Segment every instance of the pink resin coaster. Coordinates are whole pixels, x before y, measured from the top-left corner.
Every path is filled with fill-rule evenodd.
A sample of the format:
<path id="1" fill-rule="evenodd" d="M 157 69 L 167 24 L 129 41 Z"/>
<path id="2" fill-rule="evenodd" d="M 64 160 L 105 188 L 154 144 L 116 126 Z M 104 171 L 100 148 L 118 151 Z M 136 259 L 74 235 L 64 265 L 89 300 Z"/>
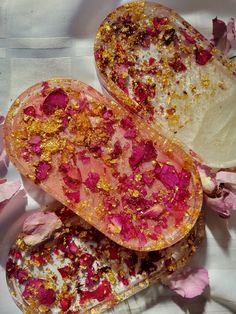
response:
<path id="1" fill-rule="evenodd" d="M 167 131 L 169 135 L 177 138 L 201 157 L 204 163 L 212 167 L 231 167 L 236 165 L 236 134 L 235 129 L 236 109 L 234 105 L 236 94 L 236 66 L 219 51 L 197 31 L 174 11 L 156 3 L 140 1 L 126 4 L 118 8 L 110 14 L 106 18 L 99 28 L 95 43 L 95 56 L 98 74 L 103 87 L 112 97 L 125 105 L 158 129 L 162 128 Z M 225 139 L 230 139 L 231 146 Z"/>
<path id="2" fill-rule="evenodd" d="M 76 80 L 66 79 L 54 79 L 33 86 L 20 95 L 9 110 L 4 127 L 6 149 L 9 157 L 19 171 L 37 184 L 45 191 L 72 210 L 93 226 L 117 243 L 131 249 L 145 251 L 158 250 L 172 245 L 181 239 L 191 230 L 199 215 L 202 203 L 202 189 L 198 173 L 190 156 L 176 143 L 150 127 L 138 117 L 133 115 L 117 104 L 107 99 L 91 87 Z"/>
<path id="3" fill-rule="evenodd" d="M 196 250 L 204 235 L 204 222 L 201 216 L 187 236 L 175 245 L 160 251 L 143 253 L 132 251 L 118 245 L 89 225 L 67 208 L 60 208 L 55 212 L 62 222 L 61 228 L 54 233 L 50 240 L 38 245 L 28 246 L 25 242 L 27 238 L 26 234 L 21 233 L 10 251 L 6 267 L 8 285 L 13 298 L 22 311 L 27 314 L 50 313 L 66 313 L 70 314 L 89 313 L 100 313 L 147 287 L 154 282 L 160 281 L 185 265 Z"/>

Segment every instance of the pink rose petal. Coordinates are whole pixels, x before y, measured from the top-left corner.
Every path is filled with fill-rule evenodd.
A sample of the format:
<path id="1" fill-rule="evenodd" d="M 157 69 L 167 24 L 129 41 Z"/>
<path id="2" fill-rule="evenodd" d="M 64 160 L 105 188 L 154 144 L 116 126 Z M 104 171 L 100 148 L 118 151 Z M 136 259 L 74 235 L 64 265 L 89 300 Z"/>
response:
<path id="1" fill-rule="evenodd" d="M 69 99 L 67 95 L 63 89 L 59 88 L 57 88 L 48 95 L 45 99 L 43 103 L 40 108 L 44 113 L 44 114 L 49 115 L 53 114 L 57 109 L 65 109 L 66 106 L 69 100 Z"/>
<path id="2" fill-rule="evenodd" d="M 31 215 L 25 220 L 23 225 L 24 241 L 27 245 L 32 245 L 32 246 L 40 243 L 46 240 L 51 237 L 55 230 L 59 229 L 62 225 L 61 221 L 55 213 L 51 212 L 36 212 Z"/>
<path id="3" fill-rule="evenodd" d="M 87 187 L 88 188 L 94 193 L 98 191 L 97 186 L 97 184 L 100 178 L 99 174 L 91 172 L 88 173 L 88 178 L 86 179 L 84 183 Z"/>
<path id="4" fill-rule="evenodd" d="M 36 168 L 35 172 L 36 176 L 36 179 L 40 182 L 48 178 L 49 173 L 51 170 L 52 169 L 51 164 L 50 164 L 46 161 L 40 161 Z"/>
<path id="5" fill-rule="evenodd" d="M 4 205 L 6 201 L 10 200 L 19 190 L 21 186 L 21 182 L 19 180 L 15 180 L 17 181 L 4 182 L 0 184 L 0 208 Z"/>
<path id="6" fill-rule="evenodd" d="M 168 285 L 169 288 L 174 291 L 178 294 L 185 298 L 193 298 L 202 294 L 203 290 L 209 285 L 209 280 L 208 271 L 204 268 L 191 268 L 189 267 L 184 270 L 180 273 L 173 275 Z"/>
<path id="7" fill-rule="evenodd" d="M 212 20 L 213 24 L 213 36 L 212 41 L 215 46 L 225 54 L 229 54 L 228 53 L 232 46 L 233 41 L 236 39 L 235 24 L 234 20 L 232 17 L 226 25 L 224 21 L 221 20 L 216 17 L 216 18 Z"/>

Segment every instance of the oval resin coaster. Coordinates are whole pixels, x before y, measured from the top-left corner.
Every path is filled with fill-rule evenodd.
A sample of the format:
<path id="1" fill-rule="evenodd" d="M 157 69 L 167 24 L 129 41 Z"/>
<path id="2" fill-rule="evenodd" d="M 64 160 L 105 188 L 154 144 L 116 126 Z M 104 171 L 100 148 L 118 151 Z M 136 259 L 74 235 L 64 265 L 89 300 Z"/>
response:
<path id="1" fill-rule="evenodd" d="M 136 116 L 132 115 L 122 107 L 104 97 L 94 89 L 76 80 L 64 79 L 56 79 L 35 85 L 27 90 L 14 102 L 7 116 L 4 129 L 6 150 L 10 159 L 19 171 L 37 184 L 45 191 L 84 219 L 111 239 L 119 244 L 131 249 L 145 251 L 158 250 L 172 245 L 184 237 L 194 225 L 200 213 L 202 202 L 202 189 L 198 174 L 193 161 L 179 145 L 167 139 Z"/>
<path id="2" fill-rule="evenodd" d="M 104 88 L 113 98 L 117 99 L 151 123 L 158 129 L 162 126 L 171 136 L 175 136 L 201 157 L 204 163 L 214 167 L 230 167 L 236 165 L 236 134 L 235 129 L 236 109 L 234 105 L 236 94 L 236 66 L 222 55 L 214 46 L 174 11 L 156 3 L 140 1 L 126 4 L 120 7 L 107 16 L 98 31 L 95 44 L 95 56 L 98 74 Z"/>
<path id="3" fill-rule="evenodd" d="M 55 232 L 52 238 L 36 246 L 27 246 L 24 241 L 26 235 L 21 233 L 10 251 L 6 267 L 7 280 L 12 297 L 23 312 L 28 314 L 49 313 L 66 313 L 70 314 L 87 313 L 100 313 L 147 287 L 153 282 L 157 282 L 184 266 L 196 250 L 204 236 L 205 229 L 202 215 L 198 220 L 194 227 L 186 237 L 176 244 L 169 248 L 153 252 L 135 252 L 120 246 L 110 240 L 94 228 L 89 225 L 67 208 L 63 207 L 56 211 L 57 216 L 61 219 L 62 223 L 61 229 Z"/>

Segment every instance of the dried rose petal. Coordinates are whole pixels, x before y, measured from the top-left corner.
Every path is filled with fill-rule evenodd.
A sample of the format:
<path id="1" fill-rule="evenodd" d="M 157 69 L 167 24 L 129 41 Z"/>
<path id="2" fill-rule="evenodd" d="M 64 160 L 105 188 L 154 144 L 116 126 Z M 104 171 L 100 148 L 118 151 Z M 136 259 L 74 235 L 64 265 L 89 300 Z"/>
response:
<path id="1" fill-rule="evenodd" d="M 182 60 L 176 59 L 178 60 L 174 60 L 174 61 L 169 63 L 170 67 L 174 69 L 175 73 L 176 71 L 177 73 L 186 71 L 187 67 L 180 61 Z"/>
<path id="2" fill-rule="evenodd" d="M 210 51 L 204 49 L 198 48 L 196 48 L 195 53 L 196 60 L 197 64 L 201 65 L 205 65 L 212 57 L 212 55 Z"/>
<path id="3" fill-rule="evenodd" d="M 0 125 L 3 124 L 4 120 L 5 120 L 4 116 L 0 115 Z"/>
<path id="4" fill-rule="evenodd" d="M 179 184 L 179 180 L 178 175 L 174 166 L 166 164 L 162 167 L 162 168 L 158 176 L 158 177 L 163 184 L 168 188 L 174 188 Z"/>
<path id="5" fill-rule="evenodd" d="M 86 150 L 84 150 L 78 153 L 78 155 L 79 161 L 80 159 L 83 163 L 84 164 L 88 164 L 90 161 L 90 157 L 86 156 L 86 152 L 87 154 Z"/>
<path id="6" fill-rule="evenodd" d="M 32 117 L 36 117 L 36 111 L 34 107 L 32 106 L 27 106 L 29 107 L 25 107 L 23 110 L 24 114 L 25 114 Z"/>
<path id="7" fill-rule="evenodd" d="M 145 162 L 153 160 L 156 158 L 157 154 L 152 141 L 145 141 L 147 142 L 142 141 L 138 146 L 133 147 L 132 154 L 130 158 L 129 159 L 129 163 L 132 168 L 136 168 L 141 162 Z"/>
<path id="8" fill-rule="evenodd" d="M 18 180 L 14 181 L 7 182 L 0 184 L 0 207 L 2 203 L 11 199 L 19 190 L 21 186 L 21 182 Z"/>
<path id="9" fill-rule="evenodd" d="M 212 20 L 213 24 L 213 36 L 212 40 L 213 44 L 225 54 L 227 54 L 231 48 L 232 44 L 232 42 L 236 39 L 235 26 L 234 20 L 232 17 L 229 21 L 227 25 L 226 25 L 224 21 L 221 20 L 216 17 L 216 18 Z"/>
<path id="10" fill-rule="evenodd" d="M 63 266 L 65 267 L 58 268 L 59 273 L 60 273 L 62 278 L 64 279 L 70 276 L 74 273 L 74 269 L 70 266 Z"/>
<path id="11" fill-rule="evenodd" d="M 133 139 L 137 136 L 137 132 L 136 127 L 135 129 L 134 127 L 129 129 L 125 132 L 124 137 L 127 139 Z"/>
<path id="12" fill-rule="evenodd" d="M 166 25 L 168 23 L 168 19 L 165 17 L 160 17 L 162 18 L 158 17 L 154 17 L 153 20 L 153 24 L 156 29 L 158 29 L 161 27 L 159 26 Z"/>
<path id="13" fill-rule="evenodd" d="M 195 44 L 196 42 L 197 41 L 184 30 L 181 31 L 181 32 L 185 38 L 186 41 L 191 44 Z"/>
<path id="14" fill-rule="evenodd" d="M 16 278 L 19 282 L 21 284 L 25 283 L 28 279 L 29 277 L 28 271 L 27 270 L 19 269 L 18 271 L 17 269 Z"/>
<path id="15" fill-rule="evenodd" d="M 40 287 L 38 291 L 38 298 L 39 304 L 44 305 L 51 306 L 56 300 L 56 292 L 52 289 L 47 289 L 43 287 Z"/>
<path id="16" fill-rule="evenodd" d="M 75 190 L 79 189 L 81 184 L 81 181 L 77 179 L 74 179 L 69 176 L 65 176 L 64 178 L 63 176 L 63 180 L 64 182 L 70 189 Z"/>
<path id="17" fill-rule="evenodd" d="M 66 192 L 65 194 L 68 198 L 70 200 L 76 203 L 79 203 L 80 201 L 80 192 L 78 191 L 74 192 Z"/>
<path id="18" fill-rule="evenodd" d="M 36 167 L 35 172 L 37 181 L 41 182 L 42 181 L 47 179 L 50 171 L 51 171 L 52 167 L 50 163 L 49 165 L 49 162 L 45 161 L 40 161 Z"/>
<path id="19" fill-rule="evenodd" d="M 85 266 L 83 267 L 91 268 L 95 260 L 95 259 L 91 254 L 87 253 L 86 253 L 82 255 L 81 256 L 79 259 L 80 265 Z"/>
<path id="20" fill-rule="evenodd" d="M 114 145 L 114 147 L 112 153 L 112 158 L 115 159 L 119 157 L 119 156 L 122 152 L 122 148 L 119 141 L 116 141 Z"/>
<path id="21" fill-rule="evenodd" d="M 123 118 L 120 122 L 121 126 L 124 130 L 127 130 L 131 128 L 134 128 L 134 124 L 131 118 L 127 116 L 128 117 Z"/>
<path id="22" fill-rule="evenodd" d="M 45 99 L 43 103 L 40 107 L 40 108 L 46 115 L 50 115 L 54 113 L 57 109 L 65 109 L 66 106 L 69 100 L 68 96 L 63 89 L 59 88 L 57 88 L 48 95 Z"/>
<path id="23" fill-rule="evenodd" d="M 60 299 L 60 306 L 63 312 L 65 312 L 70 308 L 71 304 L 71 299 L 63 297 L 64 298 Z"/>
<path id="24" fill-rule="evenodd" d="M 175 292 L 183 297 L 188 298 L 193 298 L 200 295 L 203 291 L 209 284 L 209 279 L 207 270 L 204 268 L 198 268 L 194 269 L 189 267 L 182 271 L 181 273 L 175 274 L 172 276 L 169 283 L 167 283 L 168 287 Z"/>
<path id="25" fill-rule="evenodd" d="M 89 172 L 88 175 L 88 177 L 84 183 L 90 190 L 94 193 L 98 191 L 97 186 L 97 184 L 100 178 L 99 174 L 91 172 Z"/>
<path id="26" fill-rule="evenodd" d="M 15 273 L 17 269 L 17 265 L 16 264 L 13 260 L 14 259 L 10 258 L 7 260 L 6 267 L 6 271 L 8 278 L 12 278 L 14 275 L 15 277 Z"/>
<path id="27" fill-rule="evenodd" d="M 28 245 L 35 245 L 40 243 L 51 237 L 55 230 L 59 229 L 62 225 L 62 223 L 55 213 L 51 212 L 36 212 L 25 219 L 23 226 L 23 231 L 25 235 L 23 239 L 24 239 L 24 242 Z"/>
<path id="28" fill-rule="evenodd" d="M 111 295 L 112 292 L 110 284 L 107 280 L 103 280 L 99 286 L 93 291 L 82 291 L 81 293 L 80 300 L 80 304 L 84 304 L 87 300 L 94 299 L 95 299 L 100 302 L 107 300 L 108 300 Z"/>

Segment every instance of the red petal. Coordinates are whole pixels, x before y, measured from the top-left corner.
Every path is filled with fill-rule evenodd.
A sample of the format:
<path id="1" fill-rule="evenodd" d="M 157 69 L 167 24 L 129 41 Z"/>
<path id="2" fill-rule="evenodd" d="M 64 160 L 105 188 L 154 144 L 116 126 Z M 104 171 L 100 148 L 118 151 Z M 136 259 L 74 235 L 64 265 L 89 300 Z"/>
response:
<path id="1" fill-rule="evenodd" d="M 92 291 L 84 291 L 81 293 L 80 300 L 80 304 L 84 304 L 87 300 L 91 299 L 95 299 L 99 301 L 100 302 L 107 300 L 111 295 L 112 290 L 110 284 L 107 280 L 103 280 L 101 284 L 98 286 L 96 290 Z"/>
<path id="2" fill-rule="evenodd" d="M 203 49 L 197 48 L 195 52 L 196 62 L 200 65 L 205 65 L 212 57 L 212 55 L 210 51 Z"/>
<path id="3" fill-rule="evenodd" d="M 43 103 L 40 108 L 46 115 L 50 115 L 54 113 L 57 109 L 65 109 L 66 106 L 69 100 L 68 96 L 67 95 L 62 88 L 57 88 L 48 95 L 45 99 Z"/>
<path id="4" fill-rule="evenodd" d="M 23 109 L 24 114 L 25 114 L 32 117 L 36 117 L 36 112 L 34 107 L 33 106 L 29 106 Z"/>
<path id="5" fill-rule="evenodd" d="M 97 190 L 97 184 L 100 178 L 99 174 L 90 172 L 88 173 L 88 177 L 84 183 L 94 194 Z"/>

